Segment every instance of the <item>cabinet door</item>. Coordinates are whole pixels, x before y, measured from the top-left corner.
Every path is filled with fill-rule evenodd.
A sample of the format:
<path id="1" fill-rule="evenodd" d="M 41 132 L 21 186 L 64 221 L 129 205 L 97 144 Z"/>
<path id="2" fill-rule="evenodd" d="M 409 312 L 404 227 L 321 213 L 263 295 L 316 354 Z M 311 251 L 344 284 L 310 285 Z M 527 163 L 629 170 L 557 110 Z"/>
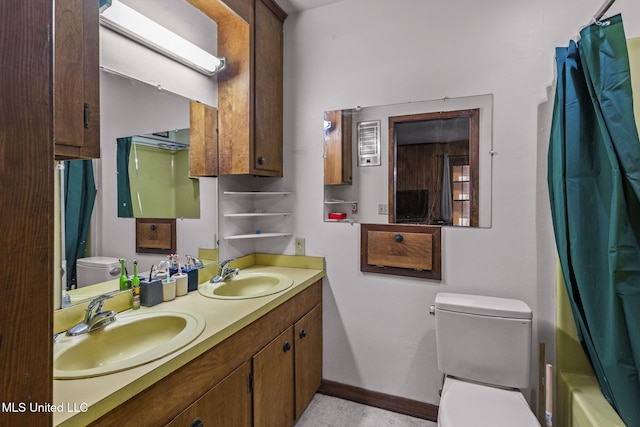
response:
<path id="1" fill-rule="evenodd" d="M 255 28 L 254 32 L 255 42 L 255 99 L 255 110 L 253 168 L 260 174 L 275 176 L 282 176 L 283 172 L 283 22 L 274 12 L 264 0 L 255 0 Z"/>
<path id="2" fill-rule="evenodd" d="M 55 2 L 54 57 L 54 84 L 53 88 L 54 108 L 54 130 L 55 154 L 57 159 L 81 159 L 98 158 L 100 154 L 99 136 L 99 38 L 98 34 L 99 0 L 63 0 Z"/>
<path id="3" fill-rule="evenodd" d="M 335 185 L 352 184 L 352 116 L 350 111 L 342 110 L 325 111 L 325 120 L 331 122 L 331 128 L 325 132 L 324 185 Z"/>
<path id="4" fill-rule="evenodd" d="M 199 426 L 208 427 L 221 426 L 250 427 L 252 418 L 251 393 L 248 382 L 251 371 L 250 363 L 246 362 L 185 410 L 166 426 L 181 427 Z M 170 394 L 165 397 L 170 397 Z"/>
<path id="5" fill-rule="evenodd" d="M 294 325 L 295 341 L 295 364 L 296 420 L 300 417 L 320 386 L 322 378 L 322 305 L 320 303 Z"/>
<path id="6" fill-rule="evenodd" d="M 280 335 L 253 357 L 254 393 L 254 427 L 288 427 L 294 422 L 294 353 L 293 348 L 294 342 L 293 325 Z"/>

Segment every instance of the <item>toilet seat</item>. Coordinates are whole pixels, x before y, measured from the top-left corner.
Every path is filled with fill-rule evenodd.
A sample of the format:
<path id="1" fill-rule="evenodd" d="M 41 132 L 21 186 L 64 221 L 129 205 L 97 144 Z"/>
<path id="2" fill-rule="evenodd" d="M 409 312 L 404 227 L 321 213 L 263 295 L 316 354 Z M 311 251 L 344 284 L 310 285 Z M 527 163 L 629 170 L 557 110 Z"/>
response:
<path id="1" fill-rule="evenodd" d="M 519 391 L 503 389 L 447 377 L 444 384 L 438 415 L 438 427 L 445 427 L 540 427 L 539 423 L 529 407 L 523 395 Z"/>

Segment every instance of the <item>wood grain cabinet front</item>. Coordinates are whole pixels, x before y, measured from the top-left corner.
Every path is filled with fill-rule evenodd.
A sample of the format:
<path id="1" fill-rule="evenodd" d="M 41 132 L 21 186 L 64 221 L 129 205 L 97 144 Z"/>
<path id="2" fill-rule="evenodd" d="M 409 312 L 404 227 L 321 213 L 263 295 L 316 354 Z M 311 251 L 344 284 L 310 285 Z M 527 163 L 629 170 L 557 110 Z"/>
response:
<path id="1" fill-rule="evenodd" d="M 53 91 L 54 112 L 53 127 L 55 159 L 60 160 L 100 158 L 100 142 L 99 77 L 99 0 L 64 0 L 54 2 L 54 46 Z"/>
<path id="2" fill-rule="evenodd" d="M 252 409 L 251 392 L 248 382 L 251 370 L 251 364 L 245 363 L 237 369 L 190 406 L 167 425 L 169 427 L 229 426 L 240 427 L 250 427 L 252 423 Z"/>
<path id="3" fill-rule="evenodd" d="M 318 281 L 221 342 L 193 360 L 107 413 L 89 425 L 97 426 L 127 425 L 134 413 L 143 413 L 143 417 L 136 418 L 136 425 L 155 427 L 159 425 L 180 426 L 240 426 L 289 427 L 302 413 L 319 387 L 322 375 L 322 282 Z"/>
<path id="4" fill-rule="evenodd" d="M 254 410 L 254 427 L 288 427 L 294 422 L 294 344 L 293 327 L 289 327 L 286 331 L 281 334 L 257 354 L 253 358 Z"/>
<path id="5" fill-rule="evenodd" d="M 361 224 L 361 271 L 423 278 L 428 279 L 441 279 L 441 227 L 433 226 L 386 224 Z"/>

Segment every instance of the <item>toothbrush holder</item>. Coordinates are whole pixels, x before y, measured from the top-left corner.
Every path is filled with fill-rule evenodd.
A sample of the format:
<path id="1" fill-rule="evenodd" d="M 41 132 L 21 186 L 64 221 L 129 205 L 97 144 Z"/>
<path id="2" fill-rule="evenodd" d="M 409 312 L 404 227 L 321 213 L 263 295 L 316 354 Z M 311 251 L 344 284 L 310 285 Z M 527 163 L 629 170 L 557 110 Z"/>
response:
<path id="1" fill-rule="evenodd" d="M 170 279 L 170 281 L 163 281 L 162 284 L 162 289 L 163 301 L 169 301 L 175 299 L 176 295 L 176 280 L 174 279 Z"/>

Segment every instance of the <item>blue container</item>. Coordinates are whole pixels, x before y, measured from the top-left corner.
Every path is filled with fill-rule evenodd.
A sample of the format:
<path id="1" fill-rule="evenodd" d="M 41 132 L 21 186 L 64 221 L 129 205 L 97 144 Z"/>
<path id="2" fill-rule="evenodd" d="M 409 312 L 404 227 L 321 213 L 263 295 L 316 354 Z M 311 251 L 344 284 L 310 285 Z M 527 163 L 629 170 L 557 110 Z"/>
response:
<path id="1" fill-rule="evenodd" d="M 162 283 L 161 279 L 155 279 L 151 281 L 145 280 L 140 280 L 140 301 L 142 306 L 146 306 L 148 307 L 156 305 L 163 301 L 162 287 Z"/>
<path id="2" fill-rule="evenodd" d="M 198 290 L 198 284 L 199 286 L 198 279 L 198 269 L 196 268 L 192 268 L 188 269 L 182 269 L 182 272 L 187 274 L 188 278 L 188 290 L 189 292 Z"/>

